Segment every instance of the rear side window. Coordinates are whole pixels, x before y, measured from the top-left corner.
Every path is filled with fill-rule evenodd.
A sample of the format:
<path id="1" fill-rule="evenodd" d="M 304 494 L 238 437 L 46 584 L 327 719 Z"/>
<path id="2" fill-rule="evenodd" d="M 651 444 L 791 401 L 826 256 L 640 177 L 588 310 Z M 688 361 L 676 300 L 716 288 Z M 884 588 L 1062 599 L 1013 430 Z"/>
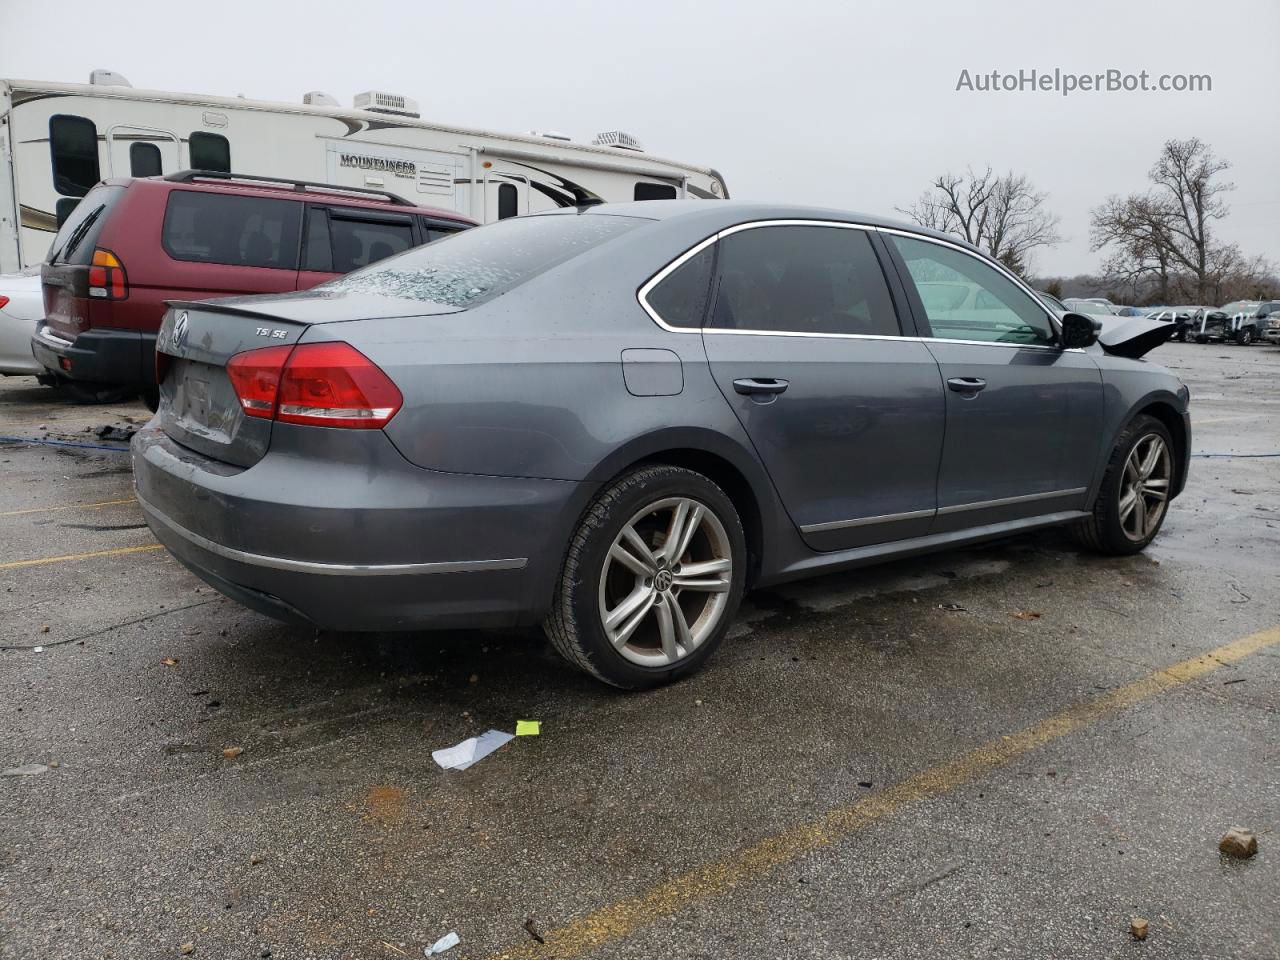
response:
<path id="1" fill-rule="evenodd" d="M 83 117 L 67 115 L 56 115 L 50 118 L 50 145 L 54 185 L 57 192 L 65 196 L 82 197 L 101 179 L 100 174 L 96 126 L 92 121 Z"/>
<path id="2" fill-rule="evenodd" d="M 189 138 L 189 149 L 191 169 L 224 172 L 231 172 L 230 150 L 227 138 L 221 135 L 200 131 L 192 133 Z"/>
<path id="3" fill-rule="evenodd" d="M 669 326 L 687 328 L 700 328 L 703 324 L 709 297 L 714 263 L 714 245 L 709 245 L 675 269 L 645 294 L 645 300 L 651 309 Z"/>
<path id="4" fill-rule="evenodd" d="M 130 157 L 131 177 L 145 177 L 158 176 L 162 174 L 162 167 L 161 154 L 158 146 L 152 143 L 136 142 L 130 146 Z"/>
<path id="5" fill-rule="evenodd" d="M 451 223 L 446 221 L 430 220 L 422 217 L 421 226 L 426 242 L 431 242 L 446 236 L 468 229 L 468 225 L 457 223 Z"/>
<path id="6" fill-rule="evenodd" d="M 328 289 L 377 294 L 465 308 L 485 302 L 561 264 L 650 221 L 646 219 L 582 213 L 517 217 L 459 233 L 446 243 L 431 244 L 417 248 L 382 265 L 375 265 L 323 285 Z"/>
<path id="7" fill-rule="evenodd" d="M 388 222 L 366 220 L 337 214 L 331 211 L 329 217 L 329 225 L 332 253 L 332 271 L 347 273 L 409 249 L 413 244 L 412 221 L 407 217 Z"/>
<path id="8" fill-rule="evenodd" d="M 794 333 L 898 336 L 901 331 L 884 276 L 869 237 L 864 230 L 817 226 L 771 226 L 738 231 L 719 241 L 719 279 L 712 326 L 716 328 Z"/>
<path id="9" fill-rule="evenodd" d="M 678 190 L 673 185 L 642 182 L 636 182 L 634 189 L 634 200 L 641 201 L 668 199 L 676 199 Z"/>
<path id="10" fill-rule="evenodd" d="M 124 186 L 104 186 L 95 188 L 79 201 L 59 229 L 47 256 L 47 262 L 85 265 L 90 263 L 95 245 L 112 209 L 126 191 Z"/>
<path id="11" fill-rule="evenodd" d="M 162 243 L 167 253 L 176 260 L 232 265 L 296 270 L 302 205 L 297 201 L 175 190 L 169 196 L 162 231 Z"/>

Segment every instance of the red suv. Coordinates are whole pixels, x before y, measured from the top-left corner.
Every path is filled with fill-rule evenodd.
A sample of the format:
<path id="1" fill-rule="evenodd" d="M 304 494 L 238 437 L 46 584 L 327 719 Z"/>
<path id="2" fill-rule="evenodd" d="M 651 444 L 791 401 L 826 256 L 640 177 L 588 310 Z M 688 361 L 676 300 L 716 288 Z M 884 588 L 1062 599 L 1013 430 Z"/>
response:
<path id="1" fill-rule="evenodd" d="M 168 299 L 196 300 L 240 294 L 284 292 L 307 288 L 383 258 L 476 225 L 455 212 L 419 207 L 391 193 L 236 174 L 187 171 L 165 177 L 103 180 L 82 199 L 58 231 L 42 269 L 45 317 L 32 339 L 33 354 L 46 371 L 40 381 L 64 385 L 81 400 L 106 400 L 136 390 L 153 401 L 155 340 Z"/>

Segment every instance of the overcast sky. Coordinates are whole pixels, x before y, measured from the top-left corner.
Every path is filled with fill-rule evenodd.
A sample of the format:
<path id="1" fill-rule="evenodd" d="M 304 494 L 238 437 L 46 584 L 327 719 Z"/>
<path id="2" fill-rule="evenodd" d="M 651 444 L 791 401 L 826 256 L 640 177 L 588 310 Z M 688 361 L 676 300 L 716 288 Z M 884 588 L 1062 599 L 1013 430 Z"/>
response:
<path id="1" fill-rule="evenodd" d="M 297 101 L 306 90 L 323 89 L 348 104 L 358 91 L 379 88 L 415 97 L 425 119 L 515 132 L 555 129 L 582 140 L 603 129 L 627 129 L 655 153 L 717 167 L 736 198 L 814 203 L 883 214 L 909 204 L 940 172 L 987 164 L 1028 174 L 1061 218 L 1065 242 L 1035 259 L 1038 272 L 1068 274 L 1096 269 L 1100 257 L 1088 249 L 1088 211 L 1109 194 L 1139 191 L 1164 139 L 1199 136 L 1232 163 L 1231 215 L 1221 228 L 1224 237 L 1280 263 L 1280 2 L 1276 0 L 1075 0 L 1056 9 L 1023 0 L 887 2 L 664 0 L 599 3 L 446 3 L 429 0 L 226 0 L 196 8 L 159 0 L 132 0 L 110 9 L 82 0 L 0 0 L 0 76 L 83 82 L 95 66 L 117 70 L 138 87 Z M 1209 73 L 1212 93 L 957 93 L 960 70 L 1016 72 L 1022 68 L 1090 73 L 1108 70 Z"/>

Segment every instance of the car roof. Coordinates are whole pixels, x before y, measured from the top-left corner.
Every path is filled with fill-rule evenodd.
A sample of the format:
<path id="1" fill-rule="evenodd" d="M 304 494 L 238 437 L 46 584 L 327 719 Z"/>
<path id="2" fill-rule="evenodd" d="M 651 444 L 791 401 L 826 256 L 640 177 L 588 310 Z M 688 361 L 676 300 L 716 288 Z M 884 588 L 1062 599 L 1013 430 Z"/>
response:
<path id="1" fill-rule="evenodd" d="M 399 203 L 371 194 L 363 196 L 338 185 L 320 185 L 310 189 L 298 189 L 288 183 L 256 182 L 252 180 L 216 179 L 170 180 L 162 176 L 142 178 L 113 178 L 102 181 L 108 185 L 134 188 L 170 190 L 176 189 L 223 194 L 316 202 L 335 205 L 427 215 L 474 225 L 474 220 L 453 210 Z"/>
<path id="2" fill-rule="evenodd" d="M 725 226 L 757 219 L 763 220 L 794 219 L 843 222 L 893 230 L 900 230 L 945 241 L 982 254 L 977 248 L 956 236 L 897 219 L 827 207 L 728 200 L 677 199 L 611 203 L 564 209 L 534 215 L 539 216 L 573 214 L 628 216 L 653 220 L 704 220 L 710 225 L 718 222 Z"/>

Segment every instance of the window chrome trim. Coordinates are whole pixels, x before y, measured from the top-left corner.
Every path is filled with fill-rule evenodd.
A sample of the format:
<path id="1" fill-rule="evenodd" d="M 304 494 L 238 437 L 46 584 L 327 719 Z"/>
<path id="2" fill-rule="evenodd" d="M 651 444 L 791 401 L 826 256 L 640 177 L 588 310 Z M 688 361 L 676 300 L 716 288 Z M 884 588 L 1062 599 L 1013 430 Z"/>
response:
<path id="1" fill-rule="evenodd" d="M 751 221 L 727 227 L 701 241 L 678 256 L 657 272 L 637 290 L 637 298 L 640 305 L 657 326 L 670 333 L 801 337 L 815 339 L 885 340 L 966 344 L 1077 353 L 1084 352 L 1082 348 L 1067 348 L 1054 344 L 1021 344 L 993 341 L 905 335 L 882 335 L 827 333 L 808 333 L 795 331 L 718 329 L 711 327 L 676 327 L 666 323 L 648 301 L 648 294 L 669 275 L 690 259 L 724 237 L 750 229 L 775 226 L 813 226 L 860 230 L 906 237 L 946 247 L 967 255 L 1003 275 L 1030 296 L 1032 303 L 1045 313 L 1053 330 L 1061 337 L 1061 328 L 1056 317 L 1029 286 L 1001 264 L 959 244 L 907 230 L 843 221 L 804 219 L 776 219 Z"/>
<path id="2" fill-rule="evenodd" d="M 1087 493 L 1088 487 L 1080 487 L 1042 493 L 1023 495 L 942 507 L 938 508 L 937 512 L 939 516 L 962 512 L 1019 504 L 1078 495 Z"/>
<path id="3" fill-rule="evenodd" d="M 194 545 L 223 558 L 252 565 L 287 571 L 326 575 L 362 576 L 409 575 L 472 572 L 521 569 L 527 565 L 527 558 L 388 564 L 341 564 L 299 560 L 251 553 L 225 546 L 202 536 L 182 526 L 138 496 L 138 502 L 148 517 Z"/>
<path id="4" fill-rule="evenodd" d="M 927 509 L 853 519 L 802 525 L 800 531 L 805 534 L 915 519 L 932 518 L 937 511 L 932 508 Z"/>

